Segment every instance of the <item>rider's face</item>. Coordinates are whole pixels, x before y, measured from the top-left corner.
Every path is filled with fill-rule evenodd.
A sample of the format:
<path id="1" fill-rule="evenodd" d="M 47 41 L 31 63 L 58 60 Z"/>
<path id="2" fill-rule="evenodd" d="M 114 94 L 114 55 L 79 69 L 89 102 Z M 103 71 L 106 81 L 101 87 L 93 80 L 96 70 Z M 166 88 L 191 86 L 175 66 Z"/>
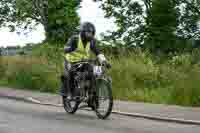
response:
<path id="1" fill-rule="evenodd" d="M 85 33 L 85 37 L 89 40 L 91 40 L 95 37 L 94 36 L 93 32 L 87 31 Z"/>

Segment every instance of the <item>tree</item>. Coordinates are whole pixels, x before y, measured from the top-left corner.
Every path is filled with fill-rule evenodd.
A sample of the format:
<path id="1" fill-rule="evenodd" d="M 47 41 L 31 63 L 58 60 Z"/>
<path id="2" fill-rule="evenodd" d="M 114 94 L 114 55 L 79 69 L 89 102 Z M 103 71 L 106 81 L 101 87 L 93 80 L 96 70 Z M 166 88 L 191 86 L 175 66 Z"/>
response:
<path id="1" fill-rule="evenodd" d="M 115 31 L 110 31 L 110 35 L 109 36 L 105 36 L 105 39 L 112 38 L 112 40 L 117 41 L 117 39 L 120 39 L 129 45 L 134 43 L 139 44 L 141 43 L 144 37 L 143 33 L 145 32 L 145 21 L 146 15 L 145 17 L 144 11 L 145 11 L 142 4 L 136 1 L 128 0 L 114 0 L 116 1 L 110 0 L 106 0 L 106 1 L 102 3 L 102 8 L 105 12 L 105 17 L 110 18 L 110 17 L 114 17 L 115 18 L 115 22 L 117 26 L 117 30 Z"/>
<path id="2" fill-rule="evenodd" d="M 177 29 L 177 35 L 182 38 L 189 39 L 191 39 L 192 38 L 197 40 L 200 39 L 200 22 L 199 24 L 200 18 L 200 0 L 175 0 L 176 4 L 178 8 L 177 9 L 179 10 L 177 10 L 179 14 L 178 21 L 179 19 L 179 25 Z"/>
<path id="3" fill-rule="evenodd" d="M 102 1 L 102 8 L 105 12 L 105 17 L 109 18 L 113 17 L 115 18 L 115 22 L 118 28 L 116 31 L 110 31 L 108 36 L 104 35 L 105 39 L 109 40 L 113 40 L 115 41 L 118 39 L 123 40 L 127 45 L 134 44 L 144 46 L 143 44 L 149 35 L 150 33 L 149 27 L 153 27 L 151 22 L 153 19 L 154 15 L 152 14 L 153 2 L 155 0 L 143 0 L 139 1 L 127 0 L 103 0 L 105 1 L 100 0 L 98 1 Z M 175 10 L 173 9 L 173 15 L 176 9 L 176 15 L 177 13 L 178 15 L 174 18 L 173 22 L 177 22 L 176 32 L 175 30 L 176 36 L 177 36 L 183 39 L 195 38 L 199 38 L 200 32 L 200 26 L 198 25 L 200 14 L 200 1 L 198 0 L 171 0 L 175 5 L 172 6 Z M 185 10 L 184 12 L 182 11 Z"/>
<path id="4" fill-rule="evenodd" d="M 30 28 L 31 28 L 32 23 L 33 21 L 37 22 L 34 24 L 42 24 L 44 27 L 46 34 L 46 40 L 49 41 L 57 41 L 62 42 L 66 40 L 70 33 L 74 32 L 74 31 L 79 23 L 79 19 L 78 15 L 76 11 L 79 6 L 80 2 L 79 0 L 53 0 L 55 1 L 49 0 L 1 0 L 0 3 L 0 26 L 8 26 L 10 27 L 12 31 L 14 31 L 16 26 L 22 26 L 23 29 Z"/>
<path id="5" fill-rule="evenodd" d="M 48 24 L 47 29 L 51 32 L 47 32 L 47 35 L 51 41 L 54 41 L 65 42 L 68 37 L 72 34 L 77 31 L 77 27 L 79 24 L 79 17 L 76 11 L 79 6 L 80 2 L 79 0 L 56 0 L 52 1 L 53 0 L 49 1 L 48 14 L 49 14 L 48 19 Z"/>
<path id="6" fill-rule="evenodd" d="M 152 5 L 152 9 L 151 7 L 150 12 L 151 16 L 147 16 L 149 17 L 149 22 L 147 38 L 145 44 L 150 50 L 155 51 L 160 50 L 158 51 L 167 52 L 172 51 L 176 49 L 175 43 L 176 37 L 175 33 L 177 25 L 178 25 L 177 16 L 177 12 L 175 8 L 175 3 L 171 0 L 153 0 Z"/>
<path id="7" fill-rule="evenodd" d="M 5 26 L 6 26 L 6 25 L 10 27 L 12 31 L 14 30 L 13 26 L 9 24 L 12 22 L 16 21 L 16 12 L 15 8 L 16 10 L 16 5 L 14 0 L 1 0 L 0 3 L 0 27 Z"/>

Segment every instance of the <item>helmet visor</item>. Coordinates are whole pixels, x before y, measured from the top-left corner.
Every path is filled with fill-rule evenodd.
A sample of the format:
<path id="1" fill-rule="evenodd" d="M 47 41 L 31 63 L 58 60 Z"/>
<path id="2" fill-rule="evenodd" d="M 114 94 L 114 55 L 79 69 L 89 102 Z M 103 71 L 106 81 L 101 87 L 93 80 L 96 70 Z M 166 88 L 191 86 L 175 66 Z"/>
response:
<path id="1" fill-rule="evenodd" d="M 92 40 L 94 37 L 94 35 L 92 31 L 85 31 L 84 34 L 85 32 L 85 36 L 87 40 Z"/>

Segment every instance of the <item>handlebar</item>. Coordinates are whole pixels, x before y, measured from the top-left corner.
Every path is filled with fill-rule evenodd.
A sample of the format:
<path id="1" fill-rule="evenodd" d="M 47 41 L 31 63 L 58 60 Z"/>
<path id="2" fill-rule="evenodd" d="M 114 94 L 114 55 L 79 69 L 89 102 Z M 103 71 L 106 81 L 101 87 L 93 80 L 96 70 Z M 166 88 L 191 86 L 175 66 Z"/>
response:
<path id="1" fill-rule="evenodd" d="M 84 63 L 94 63 L 98 61 L 97 59 L 82 59 L 81 61 L 73 62 L 73 64 Z"/>
<path id="2" fill-rule="evenodd" d="M 87 63 L 93 63 L 98 62 L 98 59 L 82 59 L 82 60 L 77 62 L 73 62 L 73 64 Z M 101 65 L 109 69 L 111 68 L 111 64 L 107 62 L 103 62 Z"/>
<path id="3" fill-rule="evenodd" d="M 107 62 L 105 62 L 101 65 L 109 69 L 111 68 L 111 64 Z"/>

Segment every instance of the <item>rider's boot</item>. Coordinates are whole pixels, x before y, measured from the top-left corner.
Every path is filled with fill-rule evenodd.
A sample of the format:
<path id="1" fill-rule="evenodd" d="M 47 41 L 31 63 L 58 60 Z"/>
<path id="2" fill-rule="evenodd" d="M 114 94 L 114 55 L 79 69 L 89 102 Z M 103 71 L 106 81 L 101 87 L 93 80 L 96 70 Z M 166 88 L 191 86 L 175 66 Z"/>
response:
<path id="1" fill-rule="evenodd" d="M 61 82 L 61 86 L 59 92 L 60 95 L 63 96 L 65 95 L 64 82 L 64 78 L 63 74 L 60 78 Z"/>
<path id="2" fill-rule="evenodd" d="M 64 81 L 66 94 L 68 100 L 71 100 L 72 99 L 72 95 L 70 85 L 70 81 L 69 76 L 67 79 L 66 77 Z"/>
<path id="3" fill-rule="evenodd" d="M 66 93 L 64 87 L 61 87 L 59 95 L 60 94 L 62 96 L 66 96 Z"/>
<path id="4" fill-rule="evenodd" d="M 60 95 L 63 96 L 67 96 L 68 99 L 71 99 L 72 96 L 71 95 L 70 87 L 68 86 L 70 86 L 69 83 L 69 79 L 68 78 L 63 76 L 61 80 L 62 82 L 62 86 L 60 90 Z"/>

